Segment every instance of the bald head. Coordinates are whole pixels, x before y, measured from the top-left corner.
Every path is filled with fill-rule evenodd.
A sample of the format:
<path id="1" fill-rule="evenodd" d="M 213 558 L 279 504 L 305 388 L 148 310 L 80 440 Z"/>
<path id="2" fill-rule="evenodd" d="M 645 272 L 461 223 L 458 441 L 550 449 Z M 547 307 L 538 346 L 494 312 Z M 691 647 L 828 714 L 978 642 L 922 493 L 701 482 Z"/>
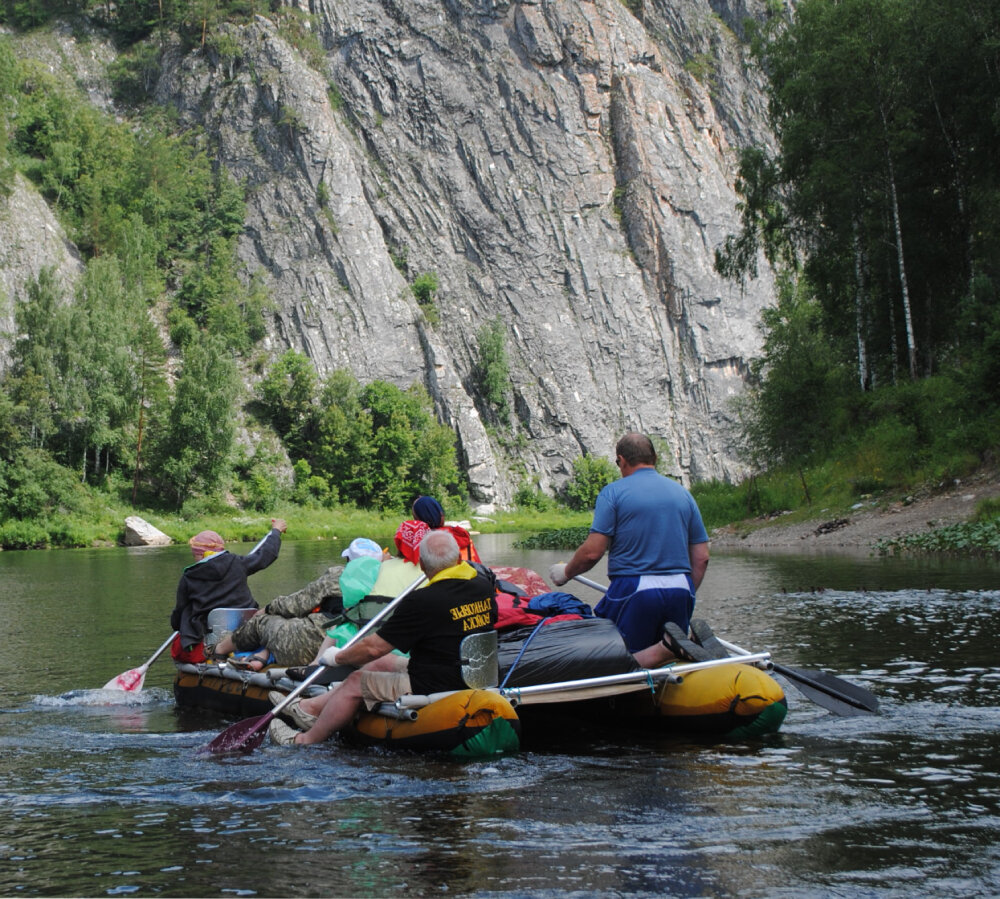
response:
<path id="1" fill-rule="evenodd" d="M 642 465 L 650 465 L 655 466 L 657 458 L 656 452 L 651 440 L 645 435 L 633 431 L 623 436 L 616 445 L 616 455 L 621 456 L 630 467 Z"/>
<path id="2" fill-rule="evenodd" d="M 457 542 L 452 534 L 445 530 L 432 530 L 427 532 L 421 540 L 419 547 L 420 565 L 429 579 L 444 569 L 457 565 L 460 560 L 460 552 Z"/>

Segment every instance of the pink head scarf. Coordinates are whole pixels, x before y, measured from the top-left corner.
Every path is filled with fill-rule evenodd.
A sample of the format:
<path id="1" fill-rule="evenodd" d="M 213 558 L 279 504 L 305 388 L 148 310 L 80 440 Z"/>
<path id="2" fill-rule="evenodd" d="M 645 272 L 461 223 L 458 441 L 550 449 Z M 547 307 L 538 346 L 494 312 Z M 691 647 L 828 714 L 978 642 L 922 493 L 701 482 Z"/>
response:
<path id="1" fill-rule="evenodd" d="M 209 530 L 205 530 L 194 536 L 188 541 L 194 555 L 195 559 L 200 561 L 207 553 L 215 553 L 224 550 L 225 546 L 223 538 L 216 532 Z"/>

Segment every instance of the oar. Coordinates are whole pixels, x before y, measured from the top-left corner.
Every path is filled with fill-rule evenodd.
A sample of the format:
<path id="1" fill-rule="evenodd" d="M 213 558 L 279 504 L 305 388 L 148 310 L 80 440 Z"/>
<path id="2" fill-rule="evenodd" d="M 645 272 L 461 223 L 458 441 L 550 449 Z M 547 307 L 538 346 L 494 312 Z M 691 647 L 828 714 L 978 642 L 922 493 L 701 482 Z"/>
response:
<path id="1" fill-rule="evenodd" d="M 200 754 L 225 754 L 237 752 L 249 753 L 258 747 L 266 737 L 270 722 L 289 704 L 322 675 L 326 666 L 322 664 L 285 697 L 283 701 L 262 716 L 243 720 L 232 725 L 215 738 L 202 750 Z M 421 575 L 388 604 L 353 636 L 338 652 L 347 649 L 361 639 L 394 609 L 397 605 L 426 579 L 426 575 Z"/>
<path id="2" fill-rule="evenodd" d="M 129 670 L 110 680 L 102 689 L 109 690 L 119 690 L 127 692 L 139 692 L 143 687 L 145 675 L 150 666 L 171 644 L 179 633 L 175 631 L 156 651 L 143 665 Z"/>
<path id="3" fill-rule="evenodd" d="M 797 669 L 774 663 L 774 671 L 788 679 L 804 696 L 819 705 L 835 713 L 846 717 L 867 714 L 876 714 L 878 710 L 878 700 L 870 691 L 836 676 L 823 671 Z M 719 638 L 722 645 L 741 656 L 748 654 L 747 650 Z"/>
<path id="4" fill-rule="evenodd" d="M 875 714 L 878 710 L 878 699 L 867 690 L 834 675 L 821 671 L 797 669 L 773 663 L 774 671 L 784 676 L 806 697 L 818 705 L 842 716 L 854 716 L 864 714 Z M 575 580 L 603 593 L 607 588 L 597 582 L 582 576 L 576 576 Z M 749 651 L 720 639 L 723 646 L 741 655 L 750 655 Z"/>

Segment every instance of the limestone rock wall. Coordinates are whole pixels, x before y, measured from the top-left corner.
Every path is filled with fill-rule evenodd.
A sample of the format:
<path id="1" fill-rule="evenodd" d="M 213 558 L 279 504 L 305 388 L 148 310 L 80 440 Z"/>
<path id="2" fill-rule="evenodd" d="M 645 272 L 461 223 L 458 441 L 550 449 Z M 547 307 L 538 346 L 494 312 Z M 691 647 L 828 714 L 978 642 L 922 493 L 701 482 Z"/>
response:
<path id="1" fill-rule="evenodd" d="M 362 381 L 381 377 L 403 386 L 419 380 L 429 388 L 441 417 L 456 430 L 475 501 L 506 503 L 524 479 L 550 490 L 564 481 L 581 452 L 610 456 L 615 439 L 626 429 L 645 430 L 668 446 L 668 469 L 685 480 L 738 474 L 730 430 L 730 399 L 741 391 L 749 359 L 759 351 L 758 317 L 774 286 L 765 276 L 742 291 L 713 272 L 713 251 L 738 224 L 733 187 L 736 148 L 768 140 L 759 75 L 748 65 L 739 35 L 745 16 L 762 14 L 763 0 L 527 0 L 324 0 L 302 0 L 316 44 L 294 46 L 277 16 L 226 28 L 225 57 L 208 45 L 187 53 L 168 49 L 155 95 L 214 138 L 221 163 L 247 185 L 248 221 L 240 252 L 249 273 L 263 270 L 276 301 L 267 342 L 275 355 L 290 347 L 308 353 L 321 374 L 346 366 Z M 499 317 L 507 330 L 512 418 L 502 423 L 479 395 L 474 378 L 478 330 Z M 430 323 L 408 287 L 418 273 L 436 273 L 438 323 Z"/>
<path id="2" fill-rule="evenodd" d="M 267 19 L 237 32 L 243 56 L 228 68 L 209 52 L 176 59 L 161 84 L 161 96 L 219 135 L 224 163 L 249 185 L 252 221 L 242 251 L 249 266 L 265 266 L 280 304 L 273 321 L 274 349 L 292 346 L 309 353 L 322 373 L 346 365 L 360 377 L 425 382 L 460 439 L 476 499 L 506 501 L 526 473 L 546 488 L 560 483 L 580 453 L 608 454 L 618 433 L 635 427 L 663 439 L 673 454 L 673 470 L 683 478 L 733 475 L 738 470 L 727 431 L 730 398 L 741 390 L 748 359 L 760 348 L 755 322 L 772 289 L 766 277 L 745 293 L 714 274 L 713 251 L 736 225 L 733 179 L 734 147 L 767 138 L 761 96 L 735 32 L 755 4 L 645 3 L 640 20 L 617 0 L 450 0 L 315 0 L 310 9 L 325 54 L 319 67 L 290 46 Z M 504 426 L 478 401 L 472 377 L 478 328 L 499 316 L 508 328 L 514 422 Z M 406 285 L 420 272 L 438 275 L 440 324 L 429 326 Z"/>
<path id="3" fill-rule="evenodd" d="M 14 316 L 15 303 L 26 299 L 27 284 L 45 268 L 52 268 L 57 280 L 71 292 L 73 284 L 83 269 L 83 262 L 47 204 L 30 183 L 19 175 L 14 177 L 9 194 L 0 193 L 0 370 L 6 367 L 10 349 L 16 336 Z"/>

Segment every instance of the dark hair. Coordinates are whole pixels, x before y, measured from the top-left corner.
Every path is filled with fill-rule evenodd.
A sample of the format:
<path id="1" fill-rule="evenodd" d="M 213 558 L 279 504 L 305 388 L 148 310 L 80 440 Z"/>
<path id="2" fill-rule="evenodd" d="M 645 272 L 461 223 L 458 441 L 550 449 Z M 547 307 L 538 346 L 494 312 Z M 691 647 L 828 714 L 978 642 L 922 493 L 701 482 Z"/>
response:
<path id="1" fill-rule="evenodd" d="M 646 464 L 655 466 L 657 459 L 656 452 L 651 440 L 645 435 L 635 432 L 631 432 L 621 437 L 616 446 L 616 454 L 622 457 L 628 465 L 633 466 Z"/>

